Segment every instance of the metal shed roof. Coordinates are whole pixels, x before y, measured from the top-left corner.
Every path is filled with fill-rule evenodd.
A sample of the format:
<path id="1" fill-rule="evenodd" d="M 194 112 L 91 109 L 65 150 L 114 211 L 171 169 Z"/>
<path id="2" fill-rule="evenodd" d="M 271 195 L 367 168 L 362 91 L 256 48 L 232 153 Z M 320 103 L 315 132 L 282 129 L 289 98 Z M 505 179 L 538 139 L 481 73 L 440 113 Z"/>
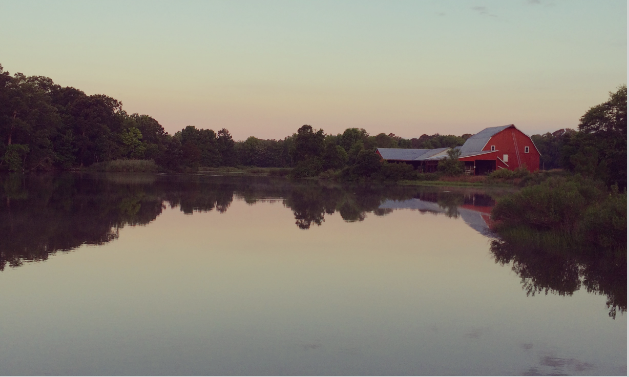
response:
<path id="1" fill-rule="evenodd" d="M 381 209 L 394 209 L 392 210 L 405 209 L 418 210 L 422 212 L 429 212 L 437 214 L 441 213 L 445 214 L 446 210 L 437 203 L 413 198 L 415 199 L 402 200 L 401 201 L 388 199 L 383 201 L 379 207 Z M 457 212 L 466 224 L 481 234 L 488 237 L 494 237 L 486 222 L 483 218 L 481 213 L 473 210 L 457 207 Z"/>
<path id="2" fill-rule="evenodd" d="M 389 160 L 410 161 L 414 160 L 429 151 L 431 149 L 410 149 L 388 148 L 377 148 L 378 151 L 384 160 Z"/>
<path id="3" fill-rule="evenodd" d="M 432 159 L 440 159 L 444 157 L 434 158 L 446 151 L 450 148 L 422 149 L 411 149 L 389 148 L 377 148 L 378 152 L 379 152 L 383 159 L 387 160 L 408 161 L 420 161 Z"/>
<path id="4" fill-rule="evenodd" d="M 463 146 L 461 148 L 461 157 L 463 157 L 480 153 L 492 136 L 510 127 L 515 127 L 512 123 L 511 125 L 508 125 L 496 127 L 490 127 L 483 130 L 467 139 Z"/>

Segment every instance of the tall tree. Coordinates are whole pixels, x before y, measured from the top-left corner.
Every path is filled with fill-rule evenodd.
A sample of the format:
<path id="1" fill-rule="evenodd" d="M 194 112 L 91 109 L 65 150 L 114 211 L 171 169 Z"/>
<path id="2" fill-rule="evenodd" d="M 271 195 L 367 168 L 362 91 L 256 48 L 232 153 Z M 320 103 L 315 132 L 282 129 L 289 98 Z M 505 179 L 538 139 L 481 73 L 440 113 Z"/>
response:
<path id="1" fill-rule="evenodd" d="M 609 185 L 616 184 L 622 187 L 626 187 L 627 181 L 627 88 L 624 84 L 618 88 L 616 92 L 610 92 L 609 100 L 591 108 L 581 117 L 578 132 L 564 148 L 564 164 L 568 169 L 601 179 Z"/>

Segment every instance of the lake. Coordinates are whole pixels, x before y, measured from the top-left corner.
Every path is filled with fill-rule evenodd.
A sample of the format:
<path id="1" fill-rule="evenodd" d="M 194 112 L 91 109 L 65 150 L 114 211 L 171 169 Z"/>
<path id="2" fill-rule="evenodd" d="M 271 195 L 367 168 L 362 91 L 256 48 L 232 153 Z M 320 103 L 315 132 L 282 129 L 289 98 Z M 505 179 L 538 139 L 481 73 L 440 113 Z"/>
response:
<path id="1" fill-rule="evenodd" d="M 490 231 L 489 211 L 506 189 L 381 186 L 346 186 L 315 182 L 291 182 L 281 178 L 67 173 L 59 175 L 0 175 L 0 375 L 311 375 L 627 375 L 626 260 L 574 260 L 568 255 L 528 252 L 525 245 L 506 245 Z"/>

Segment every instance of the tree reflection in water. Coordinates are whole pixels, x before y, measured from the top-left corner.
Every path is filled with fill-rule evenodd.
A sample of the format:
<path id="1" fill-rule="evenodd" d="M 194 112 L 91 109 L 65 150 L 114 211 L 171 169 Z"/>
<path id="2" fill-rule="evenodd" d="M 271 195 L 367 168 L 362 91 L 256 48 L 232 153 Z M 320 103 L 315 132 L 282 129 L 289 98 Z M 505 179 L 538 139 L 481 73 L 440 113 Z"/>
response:
<path id="1" fill-rule="evenodd" d="M 561 240 L 553 240 L 553 235 L 531 234 L 525 237 L 521 234 L 514 236 L 510 234 L 503 234 L 502 238 L 492 240 L 490 249 L 497 263 L 504 265 L 511 265 L 513 270 L 521 279 L 523 287 L 527 294 L 533 296 L 539 293 L 552 293 L 560 295 L 571 295 L 583 286 L 589 293 L 601 294 L 607 296 L 606 304 L 609 310 L 609 316 L 615 318 L 618 311 L 622 313 L 626 312 L 627 302 L 627 271 L 626 250 L 594 250 L 570 249 L 563 247 Z"/>
<path id="2" fill-rule="evenodd" d="M 469 189 L 454 189 L 394 186 L 345 186 L 308 181 L 296 182 L 270 177 L 232 177 L 129 175 L 123 174 L 97 175 L 68 173 L 59 175 L 0 175 L 0 272 L 7 266 L 16 267 L 27 261 L 42 261 L 58 251 L 70 251 L 84 244 L 99 245 L 118 239 L 120 229 L 127 225 L 145 225 L 156 219 L 168 205 L 187 214 L 212 211 L 226 213 L 235 197 L 253 206 L 257 201 L 282 200 L 284 206 L 293 211 L 296 225 L 303 230 L 324 224 L 326 215 L 337 213 L 347 222 L 364 221 L 368 213 L 382 217 L 400 208 L 416 209 L 422 213 L 442 214 L 454 218 L 461 216 L 467 224 L 488 236 L 489 212 L 500 192 L 489 195 Z M 570 295 L 583 286 L 590 292 L 607 295 L 610 317 L 626 310 L 626 250 L 618 252 L 570 253 L 540 243 L 518 242 L 516 237 L 492 240 L 491 251 L 497 263 L 504 265 L 512 264 L 512 268 L 520 277 L 528 296 L 542 292 Z"/>

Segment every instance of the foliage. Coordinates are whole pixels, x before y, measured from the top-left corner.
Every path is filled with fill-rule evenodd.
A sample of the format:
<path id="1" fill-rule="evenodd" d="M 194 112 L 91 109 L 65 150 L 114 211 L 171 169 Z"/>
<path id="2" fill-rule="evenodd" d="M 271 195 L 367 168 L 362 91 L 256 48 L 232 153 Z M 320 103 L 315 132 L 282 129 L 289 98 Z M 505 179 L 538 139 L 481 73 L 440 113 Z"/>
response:
<path id="1" fill-rule="evenodd" d="M 323 161 L 319 158 L 312 158 L 298 162 L 291 172 L 290 175 L 291 178 L 298 178 L 315 177 L 321 173 L 324 170 L 323 165 Z"/>
<path id="2" fill-rule="evenodd" d="M 562 153 L 564 147 L 576 133 L 576 131 L 571 129 L 561 129 L 552 133 L 548 133 L 541 135 L 532 135 L 531 138 L 540 153 L 540 169 L 546 170 L 562 168 L 564 166 L 562 162 L 563 158 Z"/>
<path id="3" fill-rule="evenodd" d="M 606 249 L 619 249 L 627 246 L 627 194 L 618 194 L 616 190 L 600 203 L 596 203 L 588 207 L 580 221 L 578 234 L 589 244 Z"/>
<path id="4" fill-rule="evenodd" d="M 492 217 L 507 227 L 525 225 L 538 230 L 548 230 L 561 231 L 569 234 L 573 234 L 589 206 L 604 199 L 607 191 L 599 184 L 589 179 L 578 177 L 570 179 L 558 177 L 551 178 L 538 185 L 526 187 L 517 193 L 500 199 L 492 211 Z"/>
<path id="5" fill-rule="evenodd" d="M 119 160 L 113 160 L 111 161 L 93 164 L 91 167 L 92 170 L 103 172 L 158 172 L 158 167 L 153 160 L 135 160 L 121 159 Z"/>
<path id="6" fill-rule="evenodd" d="M 402 180 L 411 180 L 416 178 L 417 174 L 411 165 L 403 163 L 389 163 L 385 161 L 382 165 L 380 170 L 380 174 L 383 180 L 388 181 L 392 181 L 396 182 Z"/>
<path id="7" fill-rule="evenodd" d="M 23 162 L 26 156 L 29 151 L 29 146 L 21 144 L 11 144 L 6 147 L 4 156 L 1 162 L 8 166 L 9 171 L 14 172 L 23 171 Z"/>
<path id="8" fill-rule="evenodd" d="M 295 139 L 295 147 L 292 152 L 293 160 L 298 163 L 304 161 L 315 158 L 319 158 L 323 153 L 325 147 L 324 144 L 324 134 L 323 130 L 314 131 L 311 125 L 304 125 L 298 129 L 296 138 Z"/>
<path id="9" fill-rule="evenodd" d="M 364 140 L 365 141 L 369 135 L 364 129 L 352 128 L 347 128 L 344 132 L 340 137 L 340 146 L 344 148 L 345 151 L 349 154 L 351 149 L 358 143 L 361 142 L 364 144 Z"/>
<path id="10" fill-rule="evenodd" d="M 579 130 L 566 144 L 563 149 L 562 162 L 565 168 L 589 177 L 603 180 L 609 186 L 616 184 L 622 188 L 626 187 L 627 177 L 627 88 L 624 84 L 616 92 L 611 93 L 608 101 L 589 109 L 580 119 Z"/>
<path id="11" fill-rule="evenodd" d="M 438 172 L 434 172 L 436 173 L 418 173 L 416 177 L 417 181 L 435 181 L 439 180 L 442 176 L 442 174 Z"/>
<path id="12" fill-rule="evenodd" d="M 340 169 L 344 167 L 348 159 L 348 156 L 344 149 L 341 146 L 330 143 L 325 145 L 325 151 L 323 157 L 323 166 L 325 170 L 332 169 Z"/>
<path id="13" fill-rule="evenodd" d="M 463 174 L 465 169 L 465 166 L 463 162 L 458 160 L 461 154 L 460 149 L 456 148 L 452 148 L 447 151 L 448 157 L 439 161 L 438 166 L 438 170 L 444 174 L 450 176 L 455 176 Z"/>
<path id="14" fill-rule="evenodd" d="M 126 157 L 133 158 L 142 158 L 146 150 L 146 146 L 143 145 L 142 140 L 142 134 L 137 127 L 131 127 L 123 131 L 121 135 L 122 141 L 125 147 L 125 153 Z"/>
<path id="15" fill-rule="evenodd" d="M 430 135 L 423 134 L 418 138 L 414 138 L 410 140 L 410 148 L 422 149 L 449 148 L 453 148 L 457 146 L 461 146 L 466 142 L 464 141 L 472 135 L 455 136 L 453 135 L 442 135 L 438 134 Z"/>
<path id="16" fill-rule="evenodd" d="M 516 169 L 512 171 L 508 169 L 499 169 L 492 172 L 487 176 L 491 179 L 501 179 L 505 180 L 521 178 L 525 178 L 532 174 L 530 172 L 525 166 L 521 166 Z"/>

